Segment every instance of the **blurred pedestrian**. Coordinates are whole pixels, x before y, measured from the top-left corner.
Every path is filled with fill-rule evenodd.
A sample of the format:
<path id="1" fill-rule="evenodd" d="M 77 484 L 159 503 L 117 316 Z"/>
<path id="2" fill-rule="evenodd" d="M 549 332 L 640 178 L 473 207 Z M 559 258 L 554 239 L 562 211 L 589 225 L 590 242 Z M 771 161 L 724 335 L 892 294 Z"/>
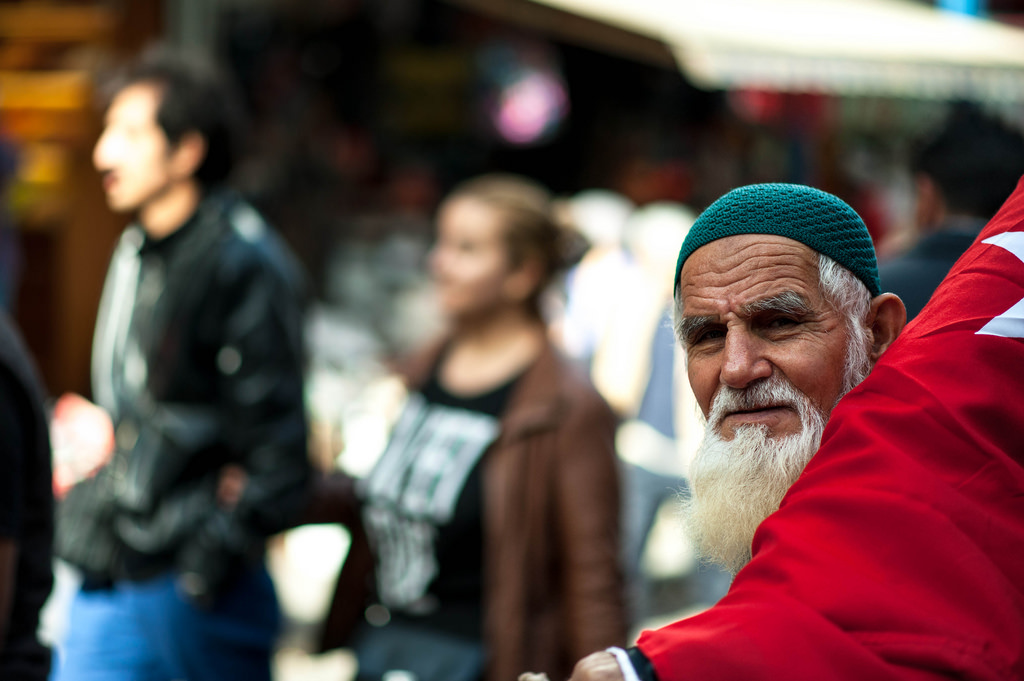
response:
<path id="1" fill-rule="evenodd" d="M 623 283 L 617 299 L 608 300 L 609 327 L 593 358 L 592 375 L 596 387 L 623 419 L 617 431 L 617 450 L 624 463 L 624 545 L 634 623 L 657 611 L 679 610 L 692 604 L 711 605 L 723 592 L 729 578 L 720 571 L 702 569 L 692 576 L 693 593 L 672 604 L 662 595 L 656 599 L 640 563 L 651 530 L 662 503 L 672 503 L 685 487 L 688 464 L 700 442 L 704 430 L 693 392 L 685 376 L 685 358 L 675 341 L 672 326 L 673 275 L 677 252 L 696 216 L 687 207 L 674 202 L 658 201 L 636 209 L 627 220 L 625 231 L 627 248 L 636 267 L 630 288 Z"/>
<path id="2" fill-rule="evenodd" d="M 915 186 L 915 226 L 920 239 L 908 252 L 880 265 L 879 274 L 883 287 L 899 296 L 906 304 L 908 321 L 917 316 L 952 266 L 974 241 L 984 226 L 1010 194 L 1024 171 L 1024 134 L 972 104 L 961 103 L 954 106 L 940 129 L 931 136 L 921 139 L 912 162 Z"/>
<path id="3" fill-rule="evenodd" d="M 625 245 L 625 229 L 634 206 L 630 200 L 618 193 L 603 189 L 589 189 L 580 192 L 567 201 L 565 218 L 569 227 L 580 233 L 589 244 L 580 260 L 572 266 L 566 277 L 564 314 L 556 326 L 559 344 L 569 356 L 588 367 L 609 329 L 612 310 L 630 297 L 622 293 L 624 285 L 631 290 L 636 276 L 636 267 Z"/>
<path id="4" fill-rule="evenodd" d="M 52 565 L 53 499 L 51 484 L 51 453 L 43 404 L 43 392 L 32 361 L 19 335 L 4 313 L 0 313 L 0 437 L 3 443 L 0 453 L 2 489 L 0 493 L 0 677 L 6 681 L 43 681 L 49 677 L 51 659 L 50 649 L 38 639 L 39 612 L 49 596 L 53 581 Z"/>
<path id="5" fill-rule="evenodd" d="M 615 416 L 581 371 L 560 355 L 550 343 L 538 300 L 561 266 L 563 233 L 552 218 L 548 193 L 532 181 L 511 175 L 486 175 L 460 184 L 442 202 L 437 218 L 438 237 L 429 265 L 449 328 L 444 338 L 405 361 L 401 371 L 411 392 L 388 445 L 370 474 L 357 482 L 340 473 L 323 482 L 309 520 L 345 523 L 355 535 L 325 628 L 324 647 L 347 645 L 355 649 L 361 679 L 378 681 L 391 671 L 410 670 L 419 681 L 494 681 L 511 678 L 526 665 L 564 679 L 578 655 L 626 640 L 626 617 L 619 554 L 619 484 L 614 447 Z"/>
<path id="6" fill-rule="evenodd" d="M 303 394 L 302 275 L 285 246 L 253 208 L 226 188 L 237 128 L 231 87 L 212 65 L 178 53 L 160 50 L 145 53 L 116 84 L 93 156 L 111 210 L 135 214 L 113 253 L 98 316 L 93 349 L 93 397 L 100 408 L 76 414 L 107 414 L 116 437 L 97 465 L 90 464 L 59 506 L 56 547 L 60 556 L 82 570 L 82 584 L 73 601 L 57 681 L 121 679 L 270 679 L 270 662 L 280 618 L 274 589 L 263 562 L 265 538 L 294 522 L 309 479 Z"/>

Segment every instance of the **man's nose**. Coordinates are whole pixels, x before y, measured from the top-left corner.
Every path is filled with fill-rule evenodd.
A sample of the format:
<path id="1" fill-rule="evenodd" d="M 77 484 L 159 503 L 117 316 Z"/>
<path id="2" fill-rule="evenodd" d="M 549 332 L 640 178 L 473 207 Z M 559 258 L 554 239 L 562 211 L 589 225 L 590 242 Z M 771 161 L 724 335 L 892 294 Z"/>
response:
<path id="1" fill-rule="evenodd" d="M 92 158 L 94 167 L 99 170 L 105 170 L 109 163 L 109 136 L 104 132 L 99 137 L 93 149 Z"/>
<path id="2" fill-rule="evenodd" d="M 772 373 L 772 365 L 762 352 L 763 341 L 747 331 L 736 329 L 730 329 L 726 334 L 720 379 L 723 384 L 736 389 L 743 389 L 755 381 L 769 377 Z"/>
<path id="3" fill-rule="evenodd" d="M 92 159 L 95 168 L 101 171 L 110 169 L 122 145 L 120 138 L 109 129 L 105 129 L 99 137 L 93 149 Z"/>

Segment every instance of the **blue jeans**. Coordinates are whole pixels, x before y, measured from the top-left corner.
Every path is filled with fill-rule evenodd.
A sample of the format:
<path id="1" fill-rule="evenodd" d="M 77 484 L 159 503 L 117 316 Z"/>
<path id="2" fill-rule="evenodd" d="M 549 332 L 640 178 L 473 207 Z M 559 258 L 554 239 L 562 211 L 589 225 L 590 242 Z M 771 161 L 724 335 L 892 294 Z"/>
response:
<path id="1" fill-rule="evenodd" d="M 209 610 L 194 605 L 178 592 L 173 573 L 142 582 L 118 582 L 111 589 L 79 590 L 71 605 L 67 636 L 51 677 L 51 681 L 222 681 L 226 679 L 243 679 L 247 681 L 270 681 L 272 652 L 280 624 L 280 614 L 273 585 L 265 567 L 259 566 L 244 571 Z"/>

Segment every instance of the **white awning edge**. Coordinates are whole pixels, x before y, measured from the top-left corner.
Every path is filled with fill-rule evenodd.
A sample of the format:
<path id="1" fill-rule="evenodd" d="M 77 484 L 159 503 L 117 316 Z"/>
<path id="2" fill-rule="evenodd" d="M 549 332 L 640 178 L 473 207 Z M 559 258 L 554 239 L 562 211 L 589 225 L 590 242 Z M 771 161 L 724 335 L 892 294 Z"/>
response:
<path id="1" fill-rule="evenodd" d="M 903 0 L 531 0 L 525 4 L 541 5 L 568 12 L 661 41 L 671 49 L 680 68 L 696 85 L 711 89 L 748 88 L 939 99 L 962 98 L 995 102 L 1024 101 L 1024 30 L 986 19 L 962 16 Z"/>
<path id="2" fill-rule="evenodd" d="M 963 99 L 991 102 L 1024 102 L 1024 69 L 915 63 L 899 63 L 861 59 L 796 57 L 789 55 L 758 54 L 745 51 L 707 50 L 673 45 L 673 51 L 682 70 L 696 86 L 706 89 L 726 89 L 741 88 L 844 95 L 889 96 L 942 100 Z"/>

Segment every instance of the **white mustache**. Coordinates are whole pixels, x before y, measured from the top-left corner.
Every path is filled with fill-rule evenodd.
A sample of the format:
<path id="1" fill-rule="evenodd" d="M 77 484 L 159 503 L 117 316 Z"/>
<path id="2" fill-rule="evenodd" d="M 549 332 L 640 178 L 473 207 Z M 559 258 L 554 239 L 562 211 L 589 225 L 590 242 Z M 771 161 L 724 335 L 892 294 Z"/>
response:
<path id="1" fill-rule="evenodd" d="M 802 408 L 811 407 L 808 398 L 800 392 L 786 379 L 780 375 L 774 373 L 767 378 L 762 379 L 742 389 L 738 389 L 727 386 L 721 386 L 714 398 L 708 419 L 709 425 L 716 429 L 720 428 L 723 419 L 730 413 L 780 407 L 789 408 L 801 412 Z"/>

